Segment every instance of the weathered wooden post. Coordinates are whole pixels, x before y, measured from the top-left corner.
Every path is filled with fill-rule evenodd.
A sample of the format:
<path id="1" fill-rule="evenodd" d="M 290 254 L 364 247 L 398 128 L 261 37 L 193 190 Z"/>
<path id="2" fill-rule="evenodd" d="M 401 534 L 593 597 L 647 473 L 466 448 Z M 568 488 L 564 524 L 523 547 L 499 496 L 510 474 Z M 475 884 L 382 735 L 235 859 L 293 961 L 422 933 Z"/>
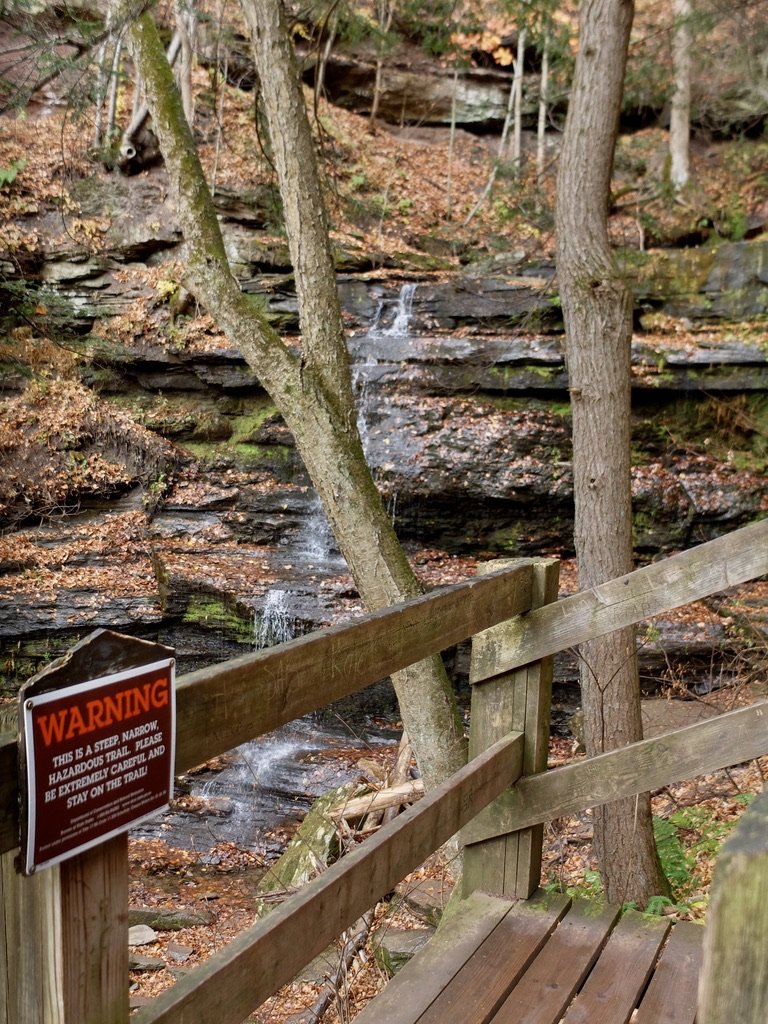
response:
<path id="1" fill-rule="evenodd" d="M 23 686 L 19 698 L 20 739 L 21 851 L 14 863 L 14 853 L 4 854 L 0 872 L 4 912 L 0 928 L 0 1022 L 11 1024 L 126 1024 L 129 1015 L 127 921 L 128 881 L 127 828 L 167 804 L 171 789 L 175 732 L 172 649 L 99 629 Z"/>
<path id="2" fill-rule="evenodd" d="M 549 736 L 553 658 L 549 657 L 509 672 L 499 671 L 497 651 L 503 637 L 508 648 L 520 626 L 520 616 L 477 634 L 473 640 L 470 673 L 472 687 L 469 756 L 473 757 L 511 731 L 521 731 L 525 734 L 522 775 L 528 775 L 546 770 Z M 515 833 L 467 845 L 464 854 L 463 889 L 465 896 L 476 889 L 509 897 L 528 898 L 540 884 L 543 826 L 539 825 Z M 560 562 L 556 559 L 516 559 L 489 562 L 478 568 L 483 573 L 529 564 L 533 573 L 531 609 L 557 600 Z M 492 813 L 493 804 L 485 814 Z"/>
<path id="3" fill-rule="evenodd" d="M 698 1024 L 764 1024 L 768 1018 L 768 850 L 768 791 L 747 809 L 717 858 L 712 886 L 704 940 L 704 961 L 700 976 Z"/>

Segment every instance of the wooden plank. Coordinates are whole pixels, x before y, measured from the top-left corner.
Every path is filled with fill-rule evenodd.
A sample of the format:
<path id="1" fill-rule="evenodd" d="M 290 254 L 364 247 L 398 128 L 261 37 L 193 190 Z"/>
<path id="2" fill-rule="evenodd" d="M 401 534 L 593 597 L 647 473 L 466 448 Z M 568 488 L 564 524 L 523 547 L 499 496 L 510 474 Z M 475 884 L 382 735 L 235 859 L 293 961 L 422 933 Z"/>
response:
<path id="1" fill-rule="evenodd" d="M 720 851 L 715 867 L 704 942 L 704 959 L 698 1018 L 699 1024 L 765 1024 L 768 1014 L 768 899 L 768 792 L 764 792 L 745 811 L 733 832 Z"/>
<path id="2" fill-rule="evenodd" d="M 522 779 L 496 802 L 493 815 L 482 813 L 462 831 L 463 842 L 479 842 L 504 833 L 647 791 L 756 758 L 768 752 L 768 702 L 763 702 L 738 710 L 539 775 Z"/>
<path id="3" fill-rule="evenodd" d="M 238 1024 L 257 1006 L 295 976 L 298 971 L 405 876 L 447 840 L 518 775 L 521 769 L 523 738 L 518 734 L 501 740 L 375 834 L 188 975 L 131 1020 L 139 1024 L 197 1024 L 208 1020 L 220 1024 Z"/>
<path id="4" fill-rule="evenodd" d="M 17 738 L 15 734 L 3 734 L 0 738 L 0 854 L 13 850 L 19 845 L 19 805 L 18 768 L 18 753 Z"/>
<path id="5" fill-rule="evenodd" d="M 695 1024 L 699 976 L 703 953 L 704 928 L 690 922 L 678 922 L 673 927 L 638 1011 L 634 1024 Z"/>
<path id="6" fill-rule="evenodd" d="M 176 685 L 177 717 L 176 774 L 181 774 L 204 761 L 341 698 L 526 609 L 530 603 L 532 570 L 523 568 L 474 579 L 440 589 L 391 608 L 364 616 L 352 622 L 306 635 L 288 643 L 181 676 Z M 18 768 L 15 736 L 0 740 L 0 852 L 18 847 Z"/>
<path id="7" fill-rule="evenodd" d="M 30 877 L 19 876 L 15 869 L 13 852 L 0 855 L 0 895 L 3 915 L 0 924 L 0 1021 L 10 1024 L 64 1024 L 61 981 L 61 917 L 59 911 L 59 868 L 55 866 Z"/>
<path id="8" fill-rule="evenodd" d="M 476 891 L 460 903 L 416 957 L 392 978 L 381 993 L 355 1017 L 356 1024 L 390 1024 L 394 1019 L 400 1024 L 414 1024 L 509 911 L 511 904 L 507 901 Z"/>
<path id="9" fill-rule="evenodd" d="M 61 901 L 63 960 L 62 988 L 65 1024 L 127 1024 L 129 1016 L 128 983 L 129 962 L 127 941 L 128 929 L 128 837 L 124 834 L 61 863 Z"/>
<path id="10" fill-rule="evenodd" d="M 507 573 L 495 574 L 445 588 L 385 610 L 361 617 L 357 621 L 313 633 L 288 643 L 184 676 L 177 687 L 177 773 L 186 770 L 201 762 L 360 689 L 529 607 L 532 573 L 524 567 Z"/>
<path id="11" fill-rule="evenodd" d="M 487 678 L 489 665 L 495 665 L 495 649 L 503 641 L 506 633 L 519 631 L 519 621 L 516 617 L 484 631 L 473 638 L 470 679 L 473 684 L 469 744 L 471 757 L 510 731 L 522 731 L 525 735 L 523 774 L 528 775 L 546 770 L 549 739 L 553 661 L 550 657 L 496 677 L 480 686 L 473 685 Z M 476 889 L 526 900 L 540 885 L 543 826 L 536 825 L 522 832 L 490 840 L 479 848 L 474 845 L 466 848 L 462 881 L 465 896 Z M 533 571 L 531 606 L 535 608 L 557 599 L 559 572 L 559 561 L 552 559 L 489 562 L 479 568 L 480 572 L 530 565 Z M 493 805 L 489 805 L 487 815 L 493 815 Z"/>
<path id="12" fill-rule="evenodd" d="M 528 967 L 570 905 L 570 900 L 566 897 L 540 893 L 534 901 L 516 903 L 493 931 L 419 1019 L 419 1024 L 486 1024 Z"/>
<path id="13" fill-rule="evenodd" d="M 493 1017 L 493 1024 L 516 1024 L 523 1020 L 528 1024 L 553 1024 L 559 1020 L 594 964 L 620 914 L 619 907 L 601 907 L 590 901 L 577 900 L 560 923 L 539 955 Z"/>
<path id="14" fill-rule="evenodd" d="M 517 635 L 508 637 L 498 649 L 496 671 L 502 672 L 606 634 L 615 630 L 756 578 L 768 573 L 768 518 L 712 541 L 644 567 L 629 574 L 532 612 L 522 620 Z"/>
<path id="15" fill-rule="evenodd" d="M 613 931 L 594 968 L 563 1018 L 562 1024 L 627 1024 L 649 979 L 660 948 L 670 927 L 669 921 L 661 918 L 650 918 L 633 911 L 628 911 Z"/>

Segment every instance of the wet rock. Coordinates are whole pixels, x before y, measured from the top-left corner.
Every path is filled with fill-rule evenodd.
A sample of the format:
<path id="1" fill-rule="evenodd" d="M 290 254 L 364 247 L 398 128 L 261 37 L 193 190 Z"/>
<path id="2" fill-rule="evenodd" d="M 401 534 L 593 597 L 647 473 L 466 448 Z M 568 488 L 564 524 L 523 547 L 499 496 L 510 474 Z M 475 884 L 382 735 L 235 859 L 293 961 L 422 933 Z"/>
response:
<path id="1" fill-rule="evenodd" d="M 393 124 L 450 125 L 455 104 L 455 123 L 461 126 L 481 126 L 486 129 L 500 128 L 506 117 L 511 79 L 509 73 L 473 68 L 463 72 L 455 83 L 452 70 L 429 66 L 423 68 L 403 67 L 387 62 L 383 68 L 378 109 L 378 117 Z M 375 63 L 343 57 L 335 53 L 325 62 L 323 88 L 332 103 L 358 113 L 370 113 L 376 75 Z M 537 108 L 533 96 L 528 99 L 527 90 L 523 108 L 526 114 L 534 115 Z M 311 60 L 304 77 L 310 84 L 314 79 L 314 68 Z"/>

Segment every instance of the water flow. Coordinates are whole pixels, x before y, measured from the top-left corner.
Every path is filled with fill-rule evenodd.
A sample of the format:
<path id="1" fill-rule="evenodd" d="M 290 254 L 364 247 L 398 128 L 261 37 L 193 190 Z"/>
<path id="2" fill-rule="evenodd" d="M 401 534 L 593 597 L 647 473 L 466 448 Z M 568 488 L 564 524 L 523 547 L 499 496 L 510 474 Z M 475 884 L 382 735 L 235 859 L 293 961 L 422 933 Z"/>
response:
<path id="1" fill-rule="evenodd" d="M 287 590 L 274 588 L 266 592 L 262 609 L 256 612 L 254 626 L 255 647 L 260 650 L 278 644 L 286 642 L 295 636 L 295 617 L 291 614 Z"/>
<path id="2" fill-rule="evenodd" d="M 413 313 L 413 305 L 416 288 L 416 283 L 410 283 L 402 286 L 397 299 L 381 299 L 368 331 L 369 336 L 376 336 L 405 337 L 409 332 L 410 320 Z M 394 318 L 389 326 L 382 329 L 380 325 L 382 318 L 393 304 L 395 307 Z"/>
<path id="3" fill-rule="evenodd" d="M 416 288 L 416 283 L 409 283 L 402 286 L 398 299 L 398 303 L 394 320 L 390 326 L 381 333 L 386 336 L 403 337 L 408 335 L 410 322 L 413 311 L 413 305 Z"/>
<path id="4" fill-rule="evenodd" d="M 338 555 L 332 530 L 325 514 L 319 495 L 314 493 L 296 541 L 296 553 L 301 559 L 306 561 L 310 567 L 331 564 L 338 560 Z"/>

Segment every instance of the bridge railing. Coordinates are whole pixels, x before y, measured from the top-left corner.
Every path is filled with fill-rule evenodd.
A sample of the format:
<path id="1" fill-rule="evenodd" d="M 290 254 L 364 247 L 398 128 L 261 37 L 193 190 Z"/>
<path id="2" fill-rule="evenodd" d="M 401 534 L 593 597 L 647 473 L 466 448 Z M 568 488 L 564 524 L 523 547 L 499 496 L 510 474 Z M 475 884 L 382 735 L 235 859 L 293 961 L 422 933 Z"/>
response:
<path id="1" fill-rule="evenodd" d="M 185 676 L 177 682 L 177 774 L 469 637 L 475 637 L 472 665 L 473 693 L 469 764 L 234 940 L 132 1018 L 140 1024 L 177 1024 L 213 1020 L 220 1024 L 237 1024 L 460 828 L 466 847 L 466 885 L 524 897 L 538 884 L 542 821 L 757 757 L 768 752 L 768 705 L 758 705 L 550 772 L 544 772 L 553 653 L 768 573 L 768 521 L 764 521 L 557 603 L 557 563 L 546 559 L 487 565 L 487 574 L 346 624 Z M 127 1020 L 127 839 L 123 835 L 30 878 L 16 876 L 12 863 L 18 839 L 18 774 L 15 736 L 0 741 L 0 864 L 4 917 L 0 930 L 0 1019 L 26 1024 L 124 1024 Z"/>

